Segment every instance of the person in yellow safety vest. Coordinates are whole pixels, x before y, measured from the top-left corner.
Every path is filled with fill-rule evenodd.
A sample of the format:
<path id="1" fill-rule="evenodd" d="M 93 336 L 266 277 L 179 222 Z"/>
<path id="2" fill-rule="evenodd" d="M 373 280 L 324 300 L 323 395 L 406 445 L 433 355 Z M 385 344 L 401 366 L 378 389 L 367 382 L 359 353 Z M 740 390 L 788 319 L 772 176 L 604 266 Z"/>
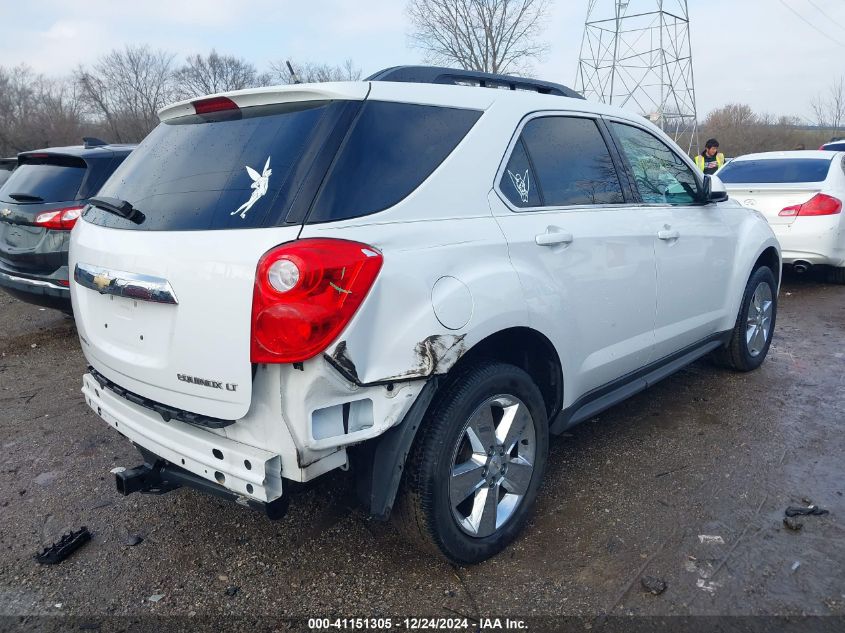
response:
<path id="1" fill-rule="evenodd" d="M 723 153 L 719 152 L 719 142 L 714 138 L 707 141 L 703 152 L 695 157 L 695 161 L 698 167 L 704 174 L 711 175 L 715 173 L 725 164 L 725 158 Z"/>

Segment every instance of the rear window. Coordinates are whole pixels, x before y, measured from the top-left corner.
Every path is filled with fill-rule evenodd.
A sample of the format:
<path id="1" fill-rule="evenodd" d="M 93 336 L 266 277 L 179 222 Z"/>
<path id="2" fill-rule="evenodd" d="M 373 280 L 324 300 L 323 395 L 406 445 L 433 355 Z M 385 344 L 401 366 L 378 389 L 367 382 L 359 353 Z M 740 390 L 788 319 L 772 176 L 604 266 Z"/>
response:
<path id="1" fill-rule="evenodd" d="M 303 157 L 310 145 L 319 144 L 321 123 L 332 110 L 342 106 L 342 102 L 310 102 L 267 106 L 259 106 L 201 116 L 186 116 L 160 123 L 132 153 L 101 188 L 97 197 L 117 198 L 128 202 L 144 215 L 144 222 L 136 224 L 95 207 L 87 207 L 84 218 L 99 225 L 128 229 L 168 231 L 255 228 L 279 223 L 302 177 Z"/>
<path id="2" fill-rule="evenodd" d="M 777 183 L 798 183 L 821 182 L 826 180 L 831 163 L 831 159 L 797 159 L 786 158 L 782 159 L 735 160 L 724 166 L 717 174 L 720 179 L 726 183 L 758 184 Z"/>
<path id="3" fill-rule="evenodd" d="M 480 111 L 442 107 L 373 101 L 364 103 L 357 121 L 344 143 L 308 218 L 308 222 L 324 222 L 368 215 L 393 206 L 410 194 L 445 160 L 481 116 Z"/>
<path id="4" fill-rule="evenodd" d="M 46 158 L 22 158 L 21 163 L 11 174 L 0 190 L 0 199 L 6 202 L 19 203 L 61 202 L 75 200 L 86 174 L 86 163 L 81 159 L 73 157 L 50 157 Z"/>
<path id="5" fill-rule="evenodd" d="M 824 145 L 821 149 L 828 151 L 845 151 L 845 141 L 840 142 L 835 142 Z"/>

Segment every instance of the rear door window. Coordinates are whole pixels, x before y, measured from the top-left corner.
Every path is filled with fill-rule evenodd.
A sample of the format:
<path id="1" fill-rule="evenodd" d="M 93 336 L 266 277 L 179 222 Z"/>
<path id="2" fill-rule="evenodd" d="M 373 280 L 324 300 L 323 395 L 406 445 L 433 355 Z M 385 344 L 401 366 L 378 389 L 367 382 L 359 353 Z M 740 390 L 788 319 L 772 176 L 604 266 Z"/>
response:
<path id="1" fill-rule="evenodd" d="M 163 122 L 133 151 L 101 188 L 97 197 L 117 198 L 128 202 L 144 215 L 144 222 L 137 224 L 95 207 L 86 208 L 84 218 L 99 225 L 136 230 L 164 230 L 173 231 L 254 228 L 277 225 L 281 222 L 310 164 L 305 158 L 319 148 L 334 114 L 348 102 L 325 101 L 253 107 L 204 115 L 191 115 Z"/>
<path id="2" fill-rule="evenodd" d="M 823 182 L 827 177 L 832 160 L 815 158 L 785 158 L 781 159 L 735 160 L 728 164 L 719 171 L 718 176 L 724 183 L 763 184 Z"/>
<path id="3" fill-rule="evenodd" d="M 620 150 L 628 162 L 642 200 L 645 204 L 691 205 L 699 200 L 699 182 L 691 167 L 663 142 L 652 134 L 642 129 L 629 125 L 611 122 L 610 126 L 619 141 Z"/>
<path id="4" fill-rule="evenodd" d="M 369 101 L 363 105 L 359 116 L 344 142 L 308 217 L 308 223 L 325 222 L 369 215 L 393 206 L 409 195 L 448 157 L 481 116 L 481 112 L 473 110 L 389 102 Z"/>
<path id="5" fill-rule="evenodd" d="M 532 119 L 526 123 L 499 184 L 500 191 L 517 207 L 541 206 L 552 207 L 584 205 L 621 204 L 625 200 L 617 172 L 607 146 L 594 119 L 562 116 L 547 116 Z"/>
<path id="6" fill-rule="evenodd" d="M 52 203 L 75 200 L 86 174 L 86 163 L 81 159 L 74 157 L 51 156 L 35 158 L 24 157 L 0 190 L 0 200 L 13 203 L 42 202 Z"/>

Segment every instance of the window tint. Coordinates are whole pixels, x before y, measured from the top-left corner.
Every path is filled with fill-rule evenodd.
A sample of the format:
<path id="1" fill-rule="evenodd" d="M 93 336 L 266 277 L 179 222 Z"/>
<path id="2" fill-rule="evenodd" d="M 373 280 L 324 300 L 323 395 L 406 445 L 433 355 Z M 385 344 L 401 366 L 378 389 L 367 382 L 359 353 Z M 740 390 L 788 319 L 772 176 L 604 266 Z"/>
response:
<path id="1" fill-rule="evenodd" d="M 317 131 L 330 109 L 343 107 L 344 102 L 311 102 L 305 103 L 259 106 L 201 116 L 185 116 L 162 123 L 131 153 L 98 192 L 99 197 L 113 197 L 127 201 L 145 216 L 143 223 L 137 224 L 91 206 L 84 211 L 86 220 L 102 225 L 135 230 L 196 230 L 254 228 L 276 224 L 283 215 L 281 200 L 289 201 L 295 190 L 296 176 L 308 168 L 300 163 L 307 146 L 320 143 L 322 138 Z"/>
<path id="2" fill-rule="evenodd" d="M 424 181 L 449 155 L 481 116 L 480 111 L 440 107 L 374 101 L 363 104 L 359 117 L 344 143 L 308 218 L 308 222 L 324 222 L 368 215 L 391 207 L 406 197 Z"/>
<path id="3" fill-rule="evenodd" d="M 831 159 L 806 159 L 802 158 L 789 159 L 735 160 L 728 164 L 717 175 L 724 183 L 792 183 L 821 182 L 826 180 L 831 163 Z"/>
<path id="4" fill-rule="evenodd" d="M 499 185 L 500 189 L 513 205 L 520 207 L 538 207 L 542 205 L 536 178 L 532 169 L 521 138 L 515 145 Z"/>
<path id="5" fill-rule="evenodd" d="M 824 145 L 821 149 L 828 151 L 845 151 L 845 141 L 841 142 L 834 142 Z"/>
<path id="6" fill-rule="evenodd" d="M 591 119 L 555 116 L 532 119 L 523 128 L 521 139 L 531 160 L 543 206 L 561 206 L 623 203 L 624 198 L 618 176 L 608 150 L 595 121 Z M 503 191 L 508 192 L 508 184 L 504 181 L 501 185 Z"/>
<path id="7" fill-rule="evenodd" d="M 648 204 L 688 205 L 697 202 L 699 182 L 693 171 L 674 151 L 652 134 L 632 126 L 615 123 L 610 123 L 620 143 L 620 149 L 629 162 L 642 200 Z"/>
<path id="8" fill-rule="evenodd" d="M 73 201 L 76 197 L 86 173 L 86 165 L 83 160 L 73 157 L 52 157 L 41 159 L 22 159 L 22 163 L 13 172 L 0 191 L 0 199 L 7 202 L 52 202 Z M 20 198 L 16 200 L 15 196 L 26 196 L 31 198 Z"/>

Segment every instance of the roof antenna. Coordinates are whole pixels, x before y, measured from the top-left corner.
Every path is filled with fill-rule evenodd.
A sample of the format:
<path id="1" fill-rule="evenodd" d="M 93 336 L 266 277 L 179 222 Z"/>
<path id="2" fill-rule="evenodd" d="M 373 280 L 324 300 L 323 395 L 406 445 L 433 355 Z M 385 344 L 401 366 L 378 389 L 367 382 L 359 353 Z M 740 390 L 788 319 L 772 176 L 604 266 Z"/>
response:
<path id="1" fill-rule="evenodd" d="M 84 147 L 85 149 L 89 149 L 95 147 L 104 146 L 108 144 L 108 143 L 98 138 L 94 137 L 83 137 Z"/>
<path id="2" fill-rule="evenodd" d="M 300 79 L 293 68 L 290 61 L 286 59 L 286 64 L 294 84 L 298 84 L 302 83 Z"/>

